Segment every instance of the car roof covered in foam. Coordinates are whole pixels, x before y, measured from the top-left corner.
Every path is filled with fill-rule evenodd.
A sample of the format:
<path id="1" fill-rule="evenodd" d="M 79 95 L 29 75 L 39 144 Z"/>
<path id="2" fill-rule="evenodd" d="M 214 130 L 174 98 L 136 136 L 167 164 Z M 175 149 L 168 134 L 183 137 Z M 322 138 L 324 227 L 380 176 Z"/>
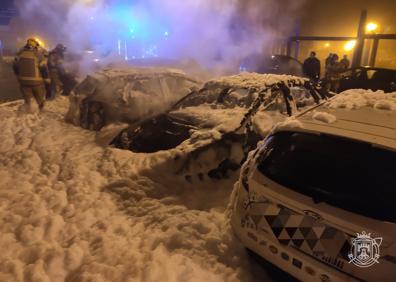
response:
<path id="1" fill-rule="evenodd" d="M 190 77 L 188 77 L 184 71 L 178 69 L 157 67 L 125 67 L 123 68 L 110 68 L 101 70 L 89 75 L 89 77 L 93 78 L 99 81 L 101 81 L 121 77 L 132 77 L 137 79 L 140 78 L 148 78 L 158 76 L 171 76 L 183 78 L 194 81 L 196 80 Z"/>
<path id="2" fill-rule="evenodd" d="M 299 83 L 303 84 L 308 81 L 307 79 L 295 76 L 287 75 L 265 74 L 243 72 L 237 75 L 228 76 L 222 77 L 208 81 L 205 85 L 205 87 L 218 86 L 228 87 L 243 88 L 256 88 L 258 89 L 278 83 L 283 82 L 287 83 L 291 81 L 299 82 Z"/>
<path id="3" fill-rule="evenodd" d="M 274 130 L 279 131 L 286 131 L 290 130 L 320 134 L 327 134 L 336 135 L 371 143 L 374 145 L 383 146 L 396 151 L 396 93 L 384 93 L 380 91 L 376 92 L 369 90 L 360 90 L 352 89 L 339 94 L 328 101 L 303 113 L 280 125 Z"/>

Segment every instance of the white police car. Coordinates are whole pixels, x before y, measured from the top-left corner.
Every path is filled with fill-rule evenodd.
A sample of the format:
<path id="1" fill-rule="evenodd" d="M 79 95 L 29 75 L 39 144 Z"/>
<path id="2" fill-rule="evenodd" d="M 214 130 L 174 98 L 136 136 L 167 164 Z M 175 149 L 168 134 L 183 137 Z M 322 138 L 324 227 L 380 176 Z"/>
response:
<path id="1" fill-rule="evenodd" d="M 261 145 L 251 155 L 241 170 L 241 177 L 235 188 L 232 198 L 232 211 L 231 224 L 237 236 L 247 248 L 298 279 L 305 281 L 395 281 L 396 271 L 396 94 L 375 93 L 368 91 L 348 91 L 315 108 L 299 115 L 295 119 L 277 126 Z"/>

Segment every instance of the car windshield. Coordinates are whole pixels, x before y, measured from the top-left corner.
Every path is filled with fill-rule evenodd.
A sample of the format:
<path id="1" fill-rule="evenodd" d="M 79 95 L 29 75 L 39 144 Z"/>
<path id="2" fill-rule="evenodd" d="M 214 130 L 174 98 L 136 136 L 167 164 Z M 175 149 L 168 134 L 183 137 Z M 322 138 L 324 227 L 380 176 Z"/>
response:
<path id="1" fill-rule="evenodd" d="M 349 139 L 322 134 L 318 135 L 302 133 L 284 132 L 279 132 L 269 138 L 259 160 L 258 170 L 272 180 L 283 186 L 310 197 L 317 203 L 324 202 L 342 209 L 383 221 L 396 222 L 396 206 L 394 202 L 396 198 L 396 152 L 376 147 L 368 143 L 360 142 Z"/>

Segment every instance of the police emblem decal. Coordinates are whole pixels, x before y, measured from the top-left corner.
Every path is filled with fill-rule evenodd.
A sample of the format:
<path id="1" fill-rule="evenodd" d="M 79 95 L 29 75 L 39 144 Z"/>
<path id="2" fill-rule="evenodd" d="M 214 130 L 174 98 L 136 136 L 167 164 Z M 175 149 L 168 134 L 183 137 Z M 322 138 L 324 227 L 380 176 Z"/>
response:
<path id="1" fill-rule="evenodd" d="M 382 242 L 383 237 L 371 238 L 371 233 L 367 234 L 364 230 L 361 234 L 357 233 L 357 237 L 352 239 L 351 250 L 348 256 L 350 260 L 349 263 L 353 263 L 355 265 L 359 267 L 369 267 L 379 262 L 378 260 L 380 256 L 380 246 Z"/>

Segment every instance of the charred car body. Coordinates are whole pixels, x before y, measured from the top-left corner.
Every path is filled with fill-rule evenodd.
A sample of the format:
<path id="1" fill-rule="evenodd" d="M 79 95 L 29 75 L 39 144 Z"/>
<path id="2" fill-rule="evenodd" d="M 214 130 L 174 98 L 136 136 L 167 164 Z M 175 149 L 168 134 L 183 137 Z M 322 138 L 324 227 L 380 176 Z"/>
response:
<path id="1" fill-rule="evenodd" d="M 275 75 L 265 75 L 249 73 L 241 74 L 207 82 L 199 91 L 195 91 L 188 95 L 177 103 L 167 112 L 131 125 L 120 133 L 111 143 L 118 148 L 125 149 L 140 153 L 153 153 L 163 150 L 173 150 L 177 151 L 175 159 L 175 172 L 184 174 L 188 177 L 192 177 L 188 172 L 192 172 L 200 178 L 207 176 L 214 178 L 219 178 L 227 175 L 227 169 L 237 169 L 245 158 L 247 152 L 256 146 L 258 140 L 262 139 L 269 131 L 274 123 L 294 114 L 304 107 L 321 101 L 326 98 L 326 94 L 317 89 L 307 80 L 299 77 Z"/>
<path id="2" fill-rule="evenodd" d="M 70 107 L 66 117 L 68 121 L 87 129 L 99 131 L 103 127 L 111 123 L 118 122 L 133 123 L 143 118 L 158 114 L 166 110 L 177 101 L 195 89 L 197 89 L 202 85 L 198 81 L 185 75 L 184 72 L 178 70 L 161 68 L 127 68 L 123 69 L 106 69 L 87 76 L 76 88 L 70 98 Z"/>

